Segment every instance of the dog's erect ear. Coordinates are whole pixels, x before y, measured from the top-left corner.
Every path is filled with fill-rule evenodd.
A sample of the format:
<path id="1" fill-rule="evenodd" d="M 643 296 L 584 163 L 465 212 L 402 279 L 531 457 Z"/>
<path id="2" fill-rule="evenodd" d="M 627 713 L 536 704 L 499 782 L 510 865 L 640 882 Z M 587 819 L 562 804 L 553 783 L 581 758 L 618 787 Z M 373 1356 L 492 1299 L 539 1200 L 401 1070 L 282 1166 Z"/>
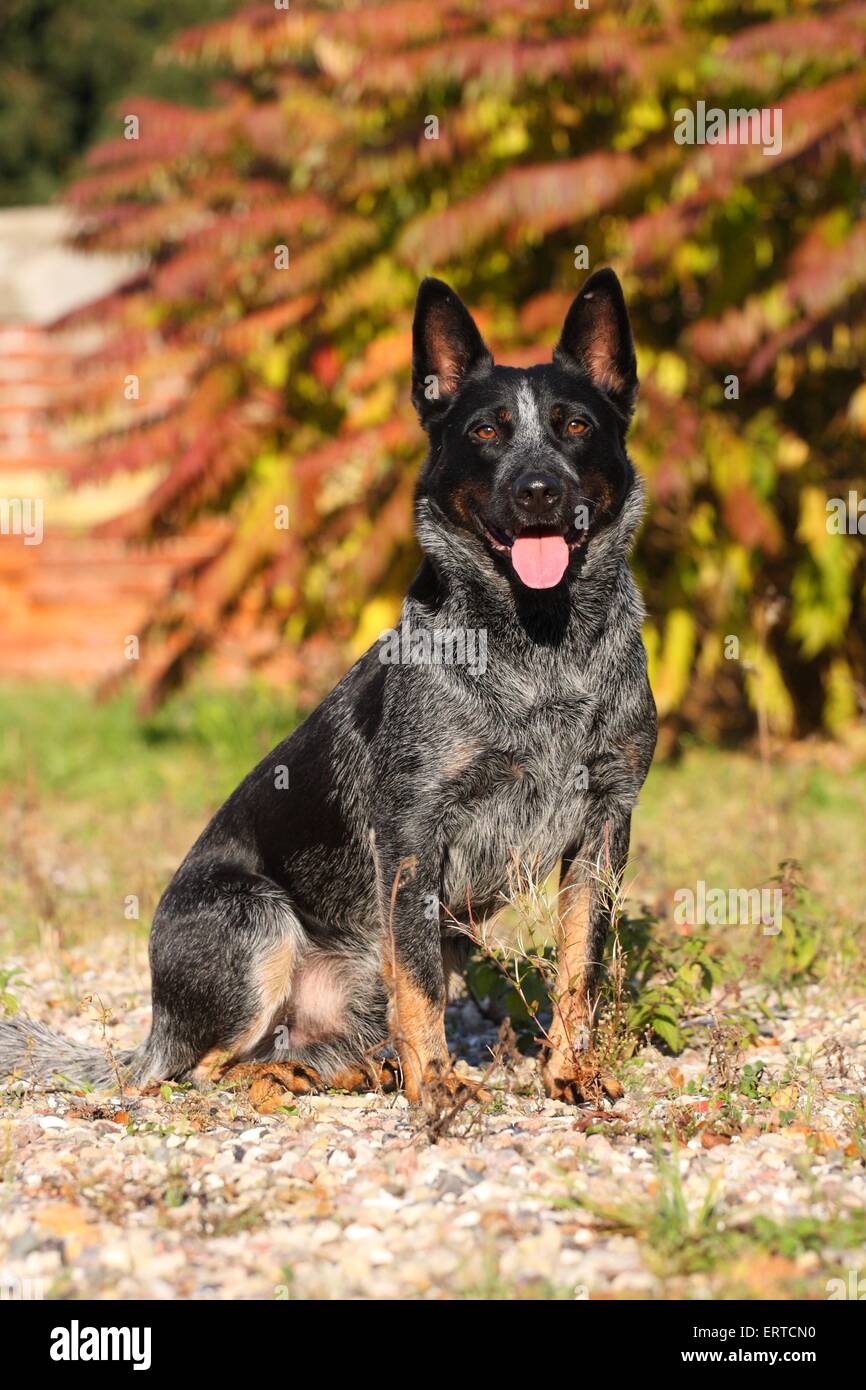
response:
<path id="1" fill-rule="evenodd" d="M 606 393 L 627 417 L 633 410 L 638 388 L 635 352 L 624 296 L 618 278 L 612 269 L 604 268 L 591 275 L 569 309 L 560 339 L 554 352 L 554 360 L 566 370 L 578 370 L 588 375 L 596 387 Z"/>
<path id="2" fill-rule="evenodd" d="M 417 297 L 413 330 L 412 397 L 422 425 L 426 425 L 448 406 L 469 375 L 488 372 L 494 362 L 470 313 L 455 292 L 443 282 L 432 277 L 422 280 Z"/>

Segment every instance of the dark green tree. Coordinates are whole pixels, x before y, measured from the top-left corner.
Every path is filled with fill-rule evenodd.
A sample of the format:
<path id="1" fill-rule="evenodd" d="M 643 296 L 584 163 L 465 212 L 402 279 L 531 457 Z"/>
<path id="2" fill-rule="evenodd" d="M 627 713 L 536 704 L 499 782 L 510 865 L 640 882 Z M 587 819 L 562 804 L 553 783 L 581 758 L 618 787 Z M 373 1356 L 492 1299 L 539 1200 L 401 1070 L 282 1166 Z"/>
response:
<path id="1" fill-rule="evenodd" d="M 0 12 L 0 206 L 40 203 L 51 199 L 74 170 L 79 157 L 93 140 L 109 133 L 109 107 L 123 92 L 139 91 L 144 94 L 196 102 L 208 88 L 198 74 L 153 62 L 156 49 L 175 31 L 194 22 L 219 18 L 237 7 L 237 0 L 3 0 Z"/>

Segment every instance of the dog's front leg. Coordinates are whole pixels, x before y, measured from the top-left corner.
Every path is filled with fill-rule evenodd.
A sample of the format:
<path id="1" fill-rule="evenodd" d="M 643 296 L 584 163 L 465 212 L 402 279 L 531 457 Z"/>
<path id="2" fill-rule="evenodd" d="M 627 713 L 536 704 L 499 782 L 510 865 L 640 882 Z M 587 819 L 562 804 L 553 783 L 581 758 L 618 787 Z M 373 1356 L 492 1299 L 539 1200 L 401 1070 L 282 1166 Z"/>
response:
<path id="1" fill-rule="evenodd" d="M 620 1089 L 610 1078 L 600 1077 L 590 1057 L 600 968 L 611 916 L 628 855 L 630 816 L 605 819 L 598 832 L 564 855 L 558 907 L 556 978 L 552 994 L 552 1018 L 542 1071 L 545 1087 L 551 1098 L 574 1103 L 597 1096 L 599 1087 L 611 1093 Z"/>
<path id="2" fill-rule="evenodd" d="M 391 1039 L 399 1054 L 405 1094 L 412 1104 L 422 1100 L 426 1091 L 448 1075 L 449 1063 L 444 1024 L 446 994 L 439 923 L 439 899 L 434 874 L 413 854 L 400 855 L 380 845 L 378 858 L 383 924 L 382 958 L 384 976 L 389 995 L 389 1024 Z"/>
<path id="3" fill-rule="evenodd" d="M 413 854 L 400 855 L 383 851 L 380 844 L 378 858 L 383 924 L 382 956 L 384 977 L 389 994 L 389 1032 L 400 1060 L 404 1093 L 411 1104 L 422 1103 L 434 1108 L 457 1093 L 475 1093 L 477 1089 L 457 1075 L 450 1065 L 445 1032 L 446 987 L 440 928 L 439 876 L 434 867 Z"/>

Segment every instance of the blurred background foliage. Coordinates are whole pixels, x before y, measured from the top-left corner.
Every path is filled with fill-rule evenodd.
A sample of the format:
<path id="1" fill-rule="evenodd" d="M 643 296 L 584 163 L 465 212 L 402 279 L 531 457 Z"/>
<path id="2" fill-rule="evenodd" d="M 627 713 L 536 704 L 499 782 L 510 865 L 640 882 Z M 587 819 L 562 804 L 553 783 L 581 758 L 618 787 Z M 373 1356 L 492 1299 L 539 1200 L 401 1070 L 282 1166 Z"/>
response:
<path id="1" fill-rule="evenodd" d="M 80 373 L 72 402 L 86 448 L 73 479 L 85 483 L 151 470 L 149 491 L 105 529 L 136 541 L 210 527 L 219 538 L 213 557 L 180 580 L 153 616 L 137 671 L 148 706 L 185 678 L 232 614 L 246 614 L 252 665 L 282 646 L 294 653 L 298 697 L 313 698 L 392 620 L 418 559 L 410 528 L 412 488 L 423 441 L 407 401 L 411 311 L 420 275 L 444 276 L 472 306 L 501 361 L 520 365 L 548 357 L 567 306 L 590 268 L 612 263 L 623 279 L 635 326 L 642 386 L 631 451 L 648 484 L 649 510 L 635 560 L 650 616 L 646 629 L 654 691 L 668 729 L 722 738 L 756 724 L 764 736 L 846 731 L 862 715 L 866 696 L 863 537 L 828 532 L 825 500 L 863 489 L 866 250 L 866 3 L 593 0 L 587 10 L 556 0 L 293 1 L 288 11 L 269 4 L 196 26 L 171 40 L 162 58 L 192 82 L 214 73 L 210 105 L 176 104 L 133 90 L 114 113 L 114 137 L 94 148 L 69 197 L 82 218 L 81 246 L 142 253 L 145 265 L 120 291 L 82 314 L 108 327 L 109 339 Z M 678 145 L 673 138 L 677 109 L 708 106 L 782 108 L 783 147 L 775 157 L 754 145 Z M 139 399 L 127 402 L 118 387 L 118 369 L 140 377 Z M 139 139 L 123 139 L 123 116 L 139 116 Z"/>

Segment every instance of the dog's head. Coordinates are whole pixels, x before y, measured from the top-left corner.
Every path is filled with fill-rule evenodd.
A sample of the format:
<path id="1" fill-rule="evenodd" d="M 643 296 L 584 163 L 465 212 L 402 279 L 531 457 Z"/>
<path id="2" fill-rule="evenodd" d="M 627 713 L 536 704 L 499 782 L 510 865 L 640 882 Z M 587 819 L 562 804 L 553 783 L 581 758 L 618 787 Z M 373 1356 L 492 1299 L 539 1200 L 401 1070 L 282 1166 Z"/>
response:
<path id="1" fill-rule="evenodd" d="M 556 589 L 574 582 L 598 538 L 617 520 L 636 477 L 624 445 L 638 387 L 633 342 L 621 287 L 613 270 L 603 269 L 590 276 L 570 307 L 551 363 L 523 369 L 496 366 L 471 315 L 459 298 L 442 280 L 425 279 L 419 289 L 413 331 L 413 400 L 430 442 L 430 453 L 418 484 L 417 506 L 421 544 L 446 565 L 452 546 L 455 561 L 506 576 L 518 591 Z"/>

